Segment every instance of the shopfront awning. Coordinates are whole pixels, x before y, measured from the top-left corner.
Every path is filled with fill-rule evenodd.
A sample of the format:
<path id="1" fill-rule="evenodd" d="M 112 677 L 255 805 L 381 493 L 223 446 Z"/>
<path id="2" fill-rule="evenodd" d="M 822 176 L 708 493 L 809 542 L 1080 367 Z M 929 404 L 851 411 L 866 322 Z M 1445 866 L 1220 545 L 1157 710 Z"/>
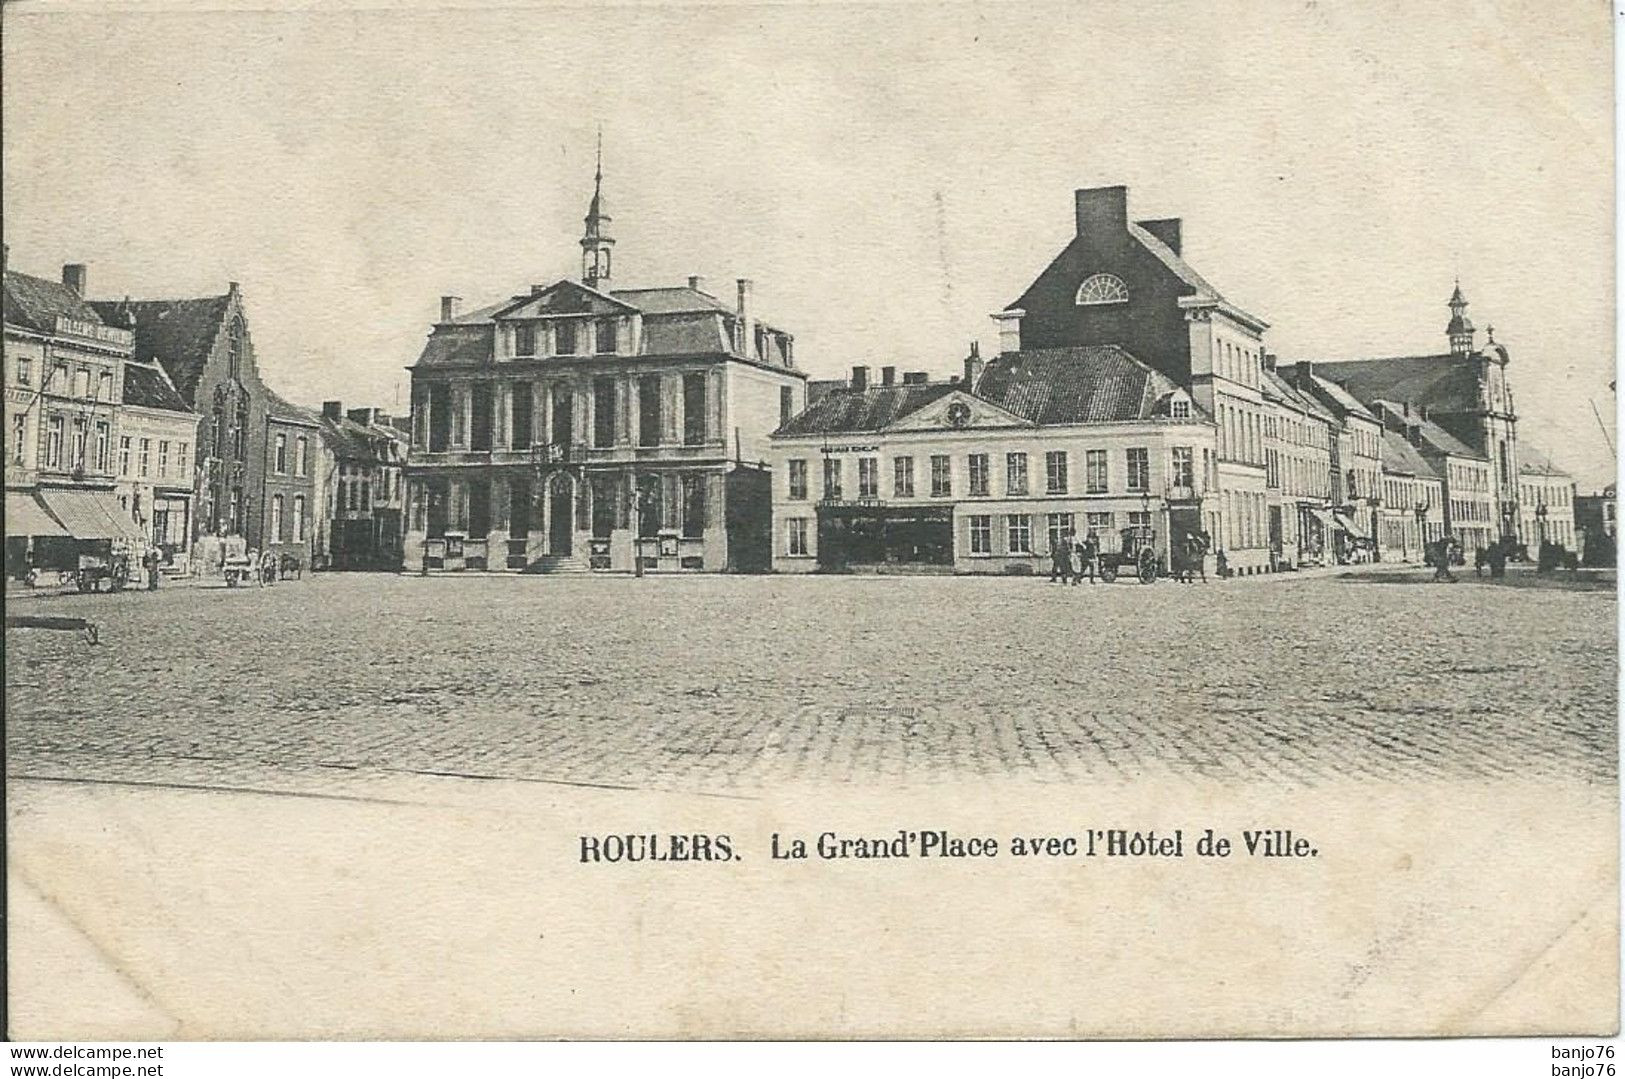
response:
<path id="1" fill-rule="evenodd" d="M 1315 519 L 1319 521 L 1323 528 L 1330 529 L 1336 527 L 1331 514 L 1328 510 L 1313 506 L 1307 507 L 1308 511 Z"/>
<path id="2" fill-rule="evenodd" d="M 140 543 L 144 538 L 141 528 L 131 519 L 108 492 L 74 489 L 45 489 L 40 492 L 40 497 L 53 516 L 60 521 L 70 535 L 79 540 L 123 540 Z"/>
<path id="3" fill-rule="evenodd" d="M 69 532 L 57 520 L 52 517 L 32 492 L 8 491 L 5 496 L 5 532 L 8 537 L 68 536 Z"/>
<path id="4" fill-rule="evenodd" d="M 1342 529 L 1352 536 L 1358 536 L 1361 534 L 1355 521 L 1349 515 L 1339 512 L 1334 512 L 1333 517 L 1336 526 Z"/>

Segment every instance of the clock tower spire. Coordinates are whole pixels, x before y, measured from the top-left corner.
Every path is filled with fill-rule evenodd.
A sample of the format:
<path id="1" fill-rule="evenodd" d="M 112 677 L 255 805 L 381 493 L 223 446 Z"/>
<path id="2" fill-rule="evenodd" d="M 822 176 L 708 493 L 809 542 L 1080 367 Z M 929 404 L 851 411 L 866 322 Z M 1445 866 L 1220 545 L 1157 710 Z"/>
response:
<path id="1" fill-rule="evenodd" d="M 608 226 L 612 219 L 604 209 L 602 194 L 602 132 L 600 127 L 598 135 L 597 162 L 593 194 L 585 220 L 585 232 L 580 242 L 582 249 L 582 278 L 588 286 L 597 288 L 609 280 L 611 273 L 611 252 L 615 241 L 608 233 Z"/>

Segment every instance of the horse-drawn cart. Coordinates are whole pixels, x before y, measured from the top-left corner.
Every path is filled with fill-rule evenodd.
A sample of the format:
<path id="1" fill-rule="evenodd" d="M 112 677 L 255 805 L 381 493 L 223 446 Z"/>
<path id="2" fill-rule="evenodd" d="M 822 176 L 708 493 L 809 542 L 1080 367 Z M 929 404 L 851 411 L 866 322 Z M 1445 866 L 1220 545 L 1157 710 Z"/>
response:
<path id="1" fill-rule="evenodd" d="M 1155 532 L 1149 525 L 1134 525 L 1120 530 L 1121 544 L 1119 551 L 1101 551 L 1099 555 L 1099 572 L 1101 580 L 1106 583 L 1114 582 L 1121 571 L 1125 570 L 1135 575 L 1142 584 L 1153 584 L 1158 574 L 1158 559 L 1155 549 Z"/>

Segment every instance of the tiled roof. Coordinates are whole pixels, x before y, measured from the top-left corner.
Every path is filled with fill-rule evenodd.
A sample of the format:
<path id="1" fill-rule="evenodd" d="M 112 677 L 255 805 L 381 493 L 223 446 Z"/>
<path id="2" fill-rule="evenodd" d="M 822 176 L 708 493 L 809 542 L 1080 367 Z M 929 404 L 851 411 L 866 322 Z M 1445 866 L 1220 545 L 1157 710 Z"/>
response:
<path id="1" fill-rule="evenodd" d="M 1042 424 L 1098 423 L 1151 418 L 1158 401 L 1177 388 L 1173 382 L 1113 344 L 1004 353 L 987 365 L 975 388 L 975 395 L 1031 422 Z"/>
<path id="2" fill-rule="evenodd" d="M 1472 458 L 1483 460 L 1487 458 L 1432 421 L 1419 419 L 1413 416 L 1412 421 L 1418 426 L 1421 436 L 1431 447 L 1439 452 L 1453 456 Z"/>
<path id="3" fill-rule="evenodd" d="M 56 317 L 61 316 L 97 324 L 103 323 L 97 311 L 74 290 L 59 282 L 9 270 L 4 273 L 3 314 L 4 322 L 47 333 L 54 331 Z"/>
<path id="4" fill-rule="evenodd" d="M 330 449 L 339 458 L 377 463 L 379 456 L 375 447 L 377 440 L 386 438 L 400 444 L 404 449 L 409 437 L 407 433 L 391 425 L 372 425 L 360 423 L 347 417 L 337 420 L 324 416 L 320 420 L 321 429 Z"/>
<path id="5" fill-rule="evenodd" d="M 293 404 L 266 386 L 264 387 L 269 414 L 274 419 L 284 421 L 319 426 L 321 422 L 320 414 L 313 410 Z"/>
<path id="6" fill-rule="evenodd" d="M 1316 401 L 1313 394 L 1301 392 L 1276 371 L 1265 371 L 1265 385 L 1284 401 L 1320 419 L 1327 421 L 1336 421 L 1335 417 Z"/>
<path id="7" fill-rule="evenodd" d="M 161 363 L 183 399 L 195 406 L 196 389 L 216 337 L 223 324 L 230 299 L 228 295 L 192 299 L 144 301 L 95 301 L 92 306 L 112 325 L 123 325 L 122 316 L 125 311 L 134 316 L 135 358 L 140 361 Z"/>
<path id="8" fill-rule="evenodd" d="M 1567 478 L 1570 474 L 1543 451 L 1525 442 L 1518 446 L 1519 472 L 1537 475 L 1553 475 Z"/>
<path id="9" fill-rule="evenodd" d="M 1408 474 L 1427 479 L 1438 479 L 1437 473 L 1405 436 L 1397 432 L 1385 429 L 1382 433 L 1381 455 L 1384 469 L 1402 474 Z"/>
<path id="10" fill-rule="evenodd" d="M 1375 418 L 1362 402 L 1341 385 L 1323 376 L 1317 366 L 1309 380 L 1321 401 L 1341 416 L 1351 414 L 1374 420 Z"/>
<path id="11" fill-rule="evenodd" d="M 1472 411 L 1479 407 L 1476 359 L 1448 354 L 1341 361 L 1313 361 L 1315 371 L 1345 385 L 1353 395 L 1362 400 L 1382 398 L 1449 412 Z"/>
<path id="12" fill-rule="evenodd" d="M 130 362 L 124 365 L 123 402 L 132 405 L 188 413 L 193 411 L 180 395 L 169 378 L 158 364 Z"/>
<path id="13" fill-rule="evenodd" d="M 958 384 L 942 383 L 924 383 L 874 387 L 858 390 L 847 388 L 833 388 L 821 396 L 805 410 L 780 427 L 775 435 L 800 435 L 877 431 L 887 427 L 898 419 L 949 393 L 964 388 Z"/>
<path id="14" fill-rule="evenodd" d="M 731 312 L 733 309 L 715 297 L 695 289 L 681 286 L 655 288 L 612 290 L 609 294 L 614 298 L 637 308 L 645 314 L 668 314 L 707 311 Z"/>

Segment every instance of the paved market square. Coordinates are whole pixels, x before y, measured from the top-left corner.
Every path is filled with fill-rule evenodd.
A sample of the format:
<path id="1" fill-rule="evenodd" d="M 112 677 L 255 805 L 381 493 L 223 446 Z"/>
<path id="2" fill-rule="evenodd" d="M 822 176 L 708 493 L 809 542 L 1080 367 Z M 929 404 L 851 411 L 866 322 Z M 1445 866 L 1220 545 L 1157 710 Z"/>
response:
<path id="1" fill-rule="evenodd" d="M 1350 775 L 1386 780 L 1527 777 L 1613 782 L 1616 770 L 1615 596 L 1610 589 L 1521 588 L 1467 578 L 1455 585 L 1426 584 L 1426 571 L 1405 566 L 1378 573 L 1190 585 L 1052 586 L 1039 579 L 835 577 L 541 578 L 320 575 L 263 589 L 192 588 L 40 601 L 23 609 L 93 618 L 102 632 L 96 647 L 69 633 L 7 630 L 8 770 L 14 776 L 233 785 L 290 774 L 459 776 L 745 796 L 783 783 L 913 785 L 960 780 L 1269 782 L 1303 786 Z"/>

